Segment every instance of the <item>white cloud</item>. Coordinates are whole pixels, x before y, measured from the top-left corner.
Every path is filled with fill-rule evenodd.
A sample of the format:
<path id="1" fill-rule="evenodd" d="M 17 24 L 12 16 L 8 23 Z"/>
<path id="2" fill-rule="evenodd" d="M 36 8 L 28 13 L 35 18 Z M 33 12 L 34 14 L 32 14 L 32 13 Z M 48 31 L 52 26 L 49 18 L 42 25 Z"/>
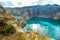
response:
<path id="1" fill-rule="evenodd" d="M 60 1 L 59 0 L 0 0 L 0 2 L 3 2 L 6 6 L 10 6 L 10 4 L 7 2 L 9 1 L 11 4 L 12 7 L 12 5 L 16 7 L 17 6 L 21 6 L 19 7 L 24 6 L 26 6 L 37 5 L 41 4 L 39 5 L 43 4 L 41 5 L 49 4 L 60 4 Z"/>
<path id="2" fill-rule="evenodd" d="M 54 4 L 59 4 L 60 6 L 60 0 L 52 0 Z"/>
<path id="3" fill-rule="evenodd" d="M 2 2 L 6 5 L 6 6 L 11 5 L 6 2 L 10 1 L 13 6 L 27 6 L 31 5 L 31 3 L 39 1 L 37 0 L 1 0 L 3 1 L 0 0 Z M 21 3 L 21 4 L 20 5 L 20 3 Z"/>
<path id="4" fill-rule="evenodd" d="M 1 1 L 13 1 L 11 0 L 0 0 Z"/>
<path id="5" fill-rule="evenodd" d="M 46 0 L 42 1 L 42 4 L 51 4 L 52 2 L 52 0 Z"/>

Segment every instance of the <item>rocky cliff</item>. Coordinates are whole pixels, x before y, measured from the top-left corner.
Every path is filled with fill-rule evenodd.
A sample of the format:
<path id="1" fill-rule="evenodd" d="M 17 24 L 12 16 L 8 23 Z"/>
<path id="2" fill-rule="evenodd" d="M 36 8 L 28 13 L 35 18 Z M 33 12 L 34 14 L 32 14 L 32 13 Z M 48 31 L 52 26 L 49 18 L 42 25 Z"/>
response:
<path id="1" fill-rule="evenodd" d="M 9 8 L 10 7 L 4 8 L 15 16 L 21 16 L 26 14 L 26 13 L 30 16 L 28 17 L 34 16 L 32 17 L 36 16 L 34 17 L 40 17 L 53 18 L 53 20 L 55 16 L 58 20 L 59 18 L 60 17 L 55 15 L 59 14 L 60 16 L 59 12 L 60 14 L 60 5 L 55 4 L 53 5 L 48 4 L 46 5 L 39 5 L 33 6 L 21 7 Z M 27 17 L 27 16 L 26 15 L 26 17 Z"/>

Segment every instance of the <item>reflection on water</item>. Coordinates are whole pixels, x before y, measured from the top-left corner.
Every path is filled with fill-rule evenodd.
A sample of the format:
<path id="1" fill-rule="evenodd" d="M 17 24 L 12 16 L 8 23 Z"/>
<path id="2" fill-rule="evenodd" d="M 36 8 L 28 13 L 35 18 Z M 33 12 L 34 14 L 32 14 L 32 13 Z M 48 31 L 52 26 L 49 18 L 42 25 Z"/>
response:
<path id="1" fill-rule="evenodd" d="M 38 27 L 41 27 L 41 30 L 39 30 L 43 32 L 41 32 L 43 36 L 46 34 L 47 30 L 51 30 L 50 31 L 48 36 L 51 38 L 55 38 L 53 39 L 59 40 L 60 38 L 60 32 L 59 34 L 60 30 L 60 20 L 56 20 L 49 18 L 40 18 L 34 17 L 29 20 L 24 28 L 24 29 L 33 30 L 37 32 L 38 31 Z M 29 27 L 28 28 L 28 26 L 29 26 Z"/>

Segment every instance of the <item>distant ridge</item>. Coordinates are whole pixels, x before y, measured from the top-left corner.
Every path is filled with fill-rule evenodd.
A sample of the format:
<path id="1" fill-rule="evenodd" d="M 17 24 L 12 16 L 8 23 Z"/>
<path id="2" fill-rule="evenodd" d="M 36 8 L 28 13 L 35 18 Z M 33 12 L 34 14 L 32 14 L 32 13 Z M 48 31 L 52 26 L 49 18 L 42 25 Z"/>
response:
<path id="1" fill-rule="evenodd" d="M 57 17 L 56 17 L 59 13 L 60 15 L 60 5 L 55 4 L 53 5 L 48 4 L 46 5 L 40 5 L 32 6 L 20 7 L 16 7 L 12 8 L 8 7 L 5 7 L 6 10 L 10 12 L 14 15 L 16 16 L 21 15 L 25 15 L 23 14 L 27 13 L 31 16 L 32 15 L 38 17 L 42 17 L 55 18 L 56 20 Z M 59 18 L 60 18 L 60 16 L 58 17 Z"/>

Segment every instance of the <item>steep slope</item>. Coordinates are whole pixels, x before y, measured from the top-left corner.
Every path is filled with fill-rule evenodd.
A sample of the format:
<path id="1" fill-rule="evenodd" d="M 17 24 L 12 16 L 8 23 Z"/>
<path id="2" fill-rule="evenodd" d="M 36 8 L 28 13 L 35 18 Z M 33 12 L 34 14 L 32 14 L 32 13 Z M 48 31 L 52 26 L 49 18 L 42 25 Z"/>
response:
<path id="1" fill-rule="evenodd" d="M 17 16 L 21 16 L 26 14 L 24 13 L 29 13 L 27 14 L 31 17 L 32 16 L 40 17 L 53 18 L 58 14 L 60 13 L 60 6 L 56 4 L 52 5 L 48 4 L 46 5 L 41 5 L 31 6 L 25 7 L 21 7 L 9 8 L 5 8 L 6 10 L 10 12 L 14 15 Z M 59 20 L 59 16 L 57 16 L 58 18 Z M 56 19 L 57 19 L 57 18 L 56 17 Z"/>

